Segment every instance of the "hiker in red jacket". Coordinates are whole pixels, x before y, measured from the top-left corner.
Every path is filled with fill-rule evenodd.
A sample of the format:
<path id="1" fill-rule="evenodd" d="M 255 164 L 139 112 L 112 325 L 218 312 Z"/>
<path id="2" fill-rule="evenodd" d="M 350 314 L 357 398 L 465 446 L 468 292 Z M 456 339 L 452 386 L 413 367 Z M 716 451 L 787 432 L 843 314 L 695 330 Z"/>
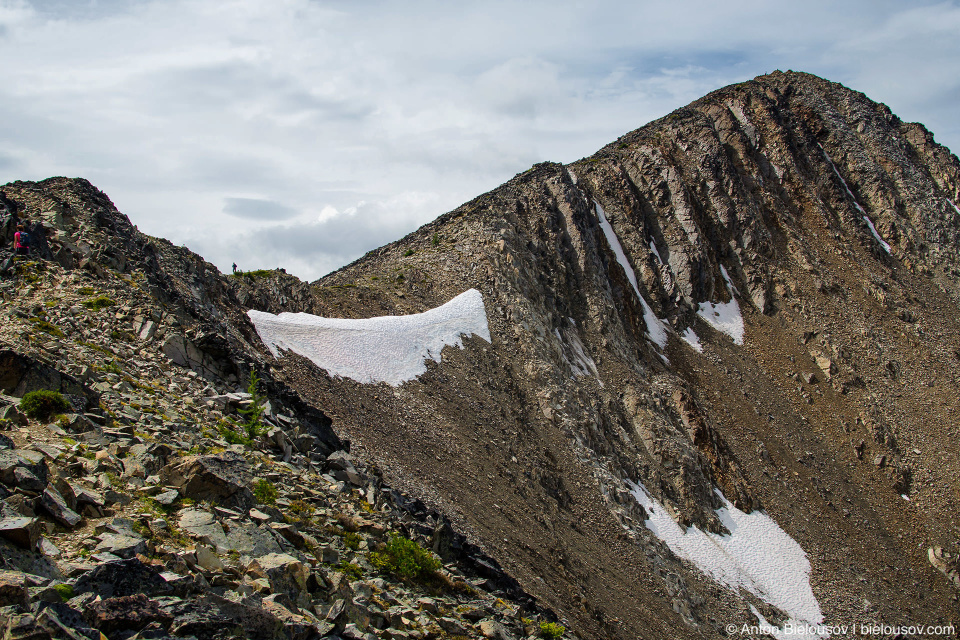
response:
<path id="1" fill-rule="evenodd" d="M 25 231 L 24 225 L 22 223 L 17 225 L 17 231 L 14 236 L 15 246 L 15 251 L 17 255 L 29 255 L 30 251 L 29 243 L 30 239 L 29 233 Z"/>

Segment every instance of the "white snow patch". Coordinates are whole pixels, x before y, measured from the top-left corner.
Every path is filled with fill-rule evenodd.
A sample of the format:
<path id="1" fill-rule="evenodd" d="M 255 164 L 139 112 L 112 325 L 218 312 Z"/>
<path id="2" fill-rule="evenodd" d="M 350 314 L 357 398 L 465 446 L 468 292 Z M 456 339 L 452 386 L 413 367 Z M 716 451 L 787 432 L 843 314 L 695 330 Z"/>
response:
<path id="1" fill-rule="evenodd" d="M 644 310 L 644 318 L 649 338 L 662 349 L 667 345 L 667 331 L 665 326 L 657 317 L 640 292 L 635 273 L 627 258 L 616 234 L 612 226 L 609 222 L 601 205 L 595 201 L 595 205 L 600 225 L 607 239 L 636 294 Z"/>
<path id="2" fill-rule="evenodd" d="M 692 327 L 689 327 L 679 336 L 685 341 L 696 351 L 701 353 L 703 352 L 703 348 L 696 333 L 694 331 Z"/>
<path id="3" fill-rule="evenodd" d="M 423 313 L 404 316 L 388 316 L 365 319 L 346 319 L 326 318 L 304 313 L 282 313 L 278 315 L 253 310 L 247 311 L 261 339 L 275 357 L 281 357 L 281 350 L 292 351 L 305 357 L 332 375 L 349 378 L 362 383 L 386 382 L 395 387 L 426 372 L 425 358 L 440 362 L 442 348 L 448 345 L 462 347 L 462 336 L 474 334 L 491 341 L 482 295 L 478 290 L 470 289 L 441 306 Z"/>
<path id="4" fill-rule="evenodd" d="M 891 253 L 891 249 L 890 245 L 881 238 L 876 229 L 873 222 L 865 213 L 862 217 L 867 224 L 871 233 L 874 237 L 880 244 L 885 251 L 889 254 Z"/>
<path id="5" fill-rule="evenodd" d="M 848 196 L 853 202 L 855 206 L 868 226 L 871 233 L 885 251 L 889 254 L 891 253 L 891 246 L 881 238 L 876 229 L 872 221 L 861 206 L 857 201 L 849 187 L 824 149 L 820 146 L 821 150 L 836 176 L 839 178 Z"/>
<path id="6" fill-rule="evenodd" d="M 960 210 L 954 202 L 948 198 L 947 201 L 956 212 L 959 216 L 960 214 Z"/>
<path id="7" fill-rule="evenodd" d="M 573 185 L 577 185 L 578 179 L 577 175 L 574 172 L 574 171 L 568 168 L 567 172 L 570 177 L 571 181 Z"/>
<path id="8" fill-rule="evenodd" d="M 574 373 L 574 377 L 593 374 L 603 387 L 594 361 L 588 354 L 576 330 L 574 321 L 569 319 L 572 324 L 572 328 L 565 328 L 561 334 L 560 329 L 554 328 L 554 334 L 564 347 L 564 358 Z"/>
<path id="9" fill-rule="evenodd" d="M 649 244 L 651 251 L 655 256 L 659 264 L 665 264 L 661 257 L 652 238 L 649 242 Z"/>
<path id="10" fill-rule="evenodd" d="M 741 312 L 735 296 L 736 290 L 725 268 L 721 265 L 720 269 L 731 297 L 730 301 L 726 303 L 703 302 L 698 304 L 698 315 L 705 321 L 716 329 L 730 336 L 736 345 L 742 346 L 744 342 L 744 325 Z"/>
<path id="11" fill-rule="evenodd" d="M 702 531 L 690 526 L 686 531 L 674 521 L 665 508 L 649 494 L 643 486 L 628 481 L 632 494 L 650 516 L 644 524 L 678 556 L 688 560 L 717 581 L 736 591 L 742 588 L 788 614 L 795 625 L 808 624 L 815 625 L 823 621 L 823 616 L 809 581 L 811 566 L 803 549 L 767 515 L 759 510 L 749 514 L 740 511 L 717 490 L 724 505 L 715 512 L 730 533 L 722 535 Z"/>

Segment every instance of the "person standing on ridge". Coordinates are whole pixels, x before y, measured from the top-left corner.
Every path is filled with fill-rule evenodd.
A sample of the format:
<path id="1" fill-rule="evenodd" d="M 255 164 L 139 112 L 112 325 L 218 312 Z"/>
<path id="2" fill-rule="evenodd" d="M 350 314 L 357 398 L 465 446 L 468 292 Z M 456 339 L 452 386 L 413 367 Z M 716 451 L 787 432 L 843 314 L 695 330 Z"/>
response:
<path id="1" fill-rule="evenodd" d="M 24 224 L 20 223 L 17 227 L 17 231 L 14 236 L 15 251 L 16 255 L 20 255 L 29 256 L 30 250 L 29 244 L 30 240 L 29 232 L 26 232 Z"/>

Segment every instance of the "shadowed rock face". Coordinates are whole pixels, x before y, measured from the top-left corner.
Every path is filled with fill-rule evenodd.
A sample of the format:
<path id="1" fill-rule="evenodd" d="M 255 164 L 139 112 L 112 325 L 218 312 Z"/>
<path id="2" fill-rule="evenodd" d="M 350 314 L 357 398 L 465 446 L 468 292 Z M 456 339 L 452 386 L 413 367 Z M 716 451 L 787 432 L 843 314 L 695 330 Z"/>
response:
<path id="1" fill-rule="evenodd" d="M 3 187 L 17 207 L 55 213 L 51 252 L 71 268 L 143 271 L 142 287 L 165 309 L 157 337 L 199 375 L 234 382 L 255 363 L 270 396 L 314 418 L 309 426 L 327 454 L 349 438 L 354 456 L 377 467 L 391 485 L 437 509 L 582 637 L 722 637 L 727 624 L 755 623 L 750 605 L 773 623 L 785 615 L 746 590 L 734 593 L 680 558 L 644 524 L 649 516 L 631 494 L 638 483 L 682 526 L 726 535 L 720 493 L 741 511 L 763 510 L 807 552 L 811 584 L 827 623 L 937 624 L 956 616 L 955 587 L 926 561 L 928 546 L 952 553 L 960 534 L 956 367 L 960 357 L 958 257 L 960 162 L 919 124 L 903 123 L 886 108 L 849 89 L 806 74 L 777 73 L 720 90 L 568 166 L 543 163 L 392 244 L 310 285 L 285 274 L 227 279 L 189 251 L 137 233 L 104 196 L 84 181 L 58 179 Z M 295 353 L 273 360 L 244 315 L 248 308 L 354 318 L 426 312 L 472 287 L 482 292 L 492 342 L 468 337 L 418 378 L 393 388 L 332 377 Z M 718 328 L 720 319 L 742 319 L 743 344 Z M 669 327 L 665 347 L 649 339 L 658 326 Z"/>

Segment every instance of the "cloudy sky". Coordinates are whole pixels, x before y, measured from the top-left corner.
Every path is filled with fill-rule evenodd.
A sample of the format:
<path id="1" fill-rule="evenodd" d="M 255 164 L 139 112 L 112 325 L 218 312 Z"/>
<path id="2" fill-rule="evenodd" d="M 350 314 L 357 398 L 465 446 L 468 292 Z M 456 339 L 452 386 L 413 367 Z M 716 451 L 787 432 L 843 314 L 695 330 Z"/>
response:
<path id="1" fill-rule="evenodd" d="M 922 122 L 949 148 L 960 152 L 960 0 L 941 2 L 875 0 L 575 1 L 474 2 L 343 0 L 0 0 L 0 183 L 60 175 L 85 177 L 102 189 L 141 230 L 186 245 L 227 271 L 234 260 L 244 269 L 283 267 L 304 279 L 314 279 L 545 160 L 569 162 L 591 154 L 604 144 L 714 89 L 780 68 L 808 71 L 843 83 L 889 105 L 902 119 Z"/>

